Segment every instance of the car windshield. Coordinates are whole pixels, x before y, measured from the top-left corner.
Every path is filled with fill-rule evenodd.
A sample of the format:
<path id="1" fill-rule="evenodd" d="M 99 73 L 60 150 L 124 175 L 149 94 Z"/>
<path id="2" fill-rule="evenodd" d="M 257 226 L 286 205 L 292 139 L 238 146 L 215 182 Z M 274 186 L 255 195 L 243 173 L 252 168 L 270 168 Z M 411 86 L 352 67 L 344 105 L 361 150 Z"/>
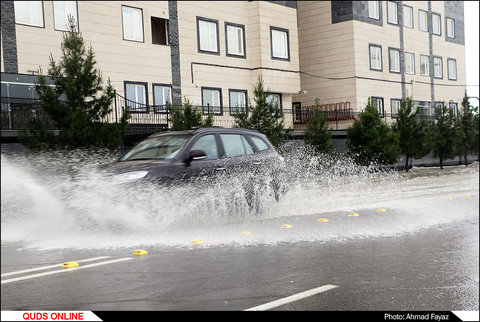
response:
<path id="1" fill-rule="evenodd" d="M 170 159 L 174 158 L 190 138 L 188 135 L 164 135 L 145 140 L 139 143 L 123 156 L 118 161 L 146 160 L 155 159 Z"/>

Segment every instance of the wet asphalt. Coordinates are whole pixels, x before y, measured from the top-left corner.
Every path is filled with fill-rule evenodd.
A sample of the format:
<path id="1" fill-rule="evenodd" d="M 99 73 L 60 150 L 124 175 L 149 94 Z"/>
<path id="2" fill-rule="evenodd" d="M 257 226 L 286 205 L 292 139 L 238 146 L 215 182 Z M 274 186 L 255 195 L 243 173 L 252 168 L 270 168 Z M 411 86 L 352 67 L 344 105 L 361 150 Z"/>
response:
<path id="1" fill-rule="evenodd" d="M 6 283 L 4 281 L 14 277 L 31 275 L 38 272 L 25 273 L 2 278 L 1 293 L 1 310 L 76 310 L 113 311 L 122 310 L 145 311 L 175 310 L 240 311 L 325 285 L 336 285 L 334 289 L 273 308 L 272 310 L 318 310 L 322 311 L 391 310 L 423 311 L 428 310 L 479 310 L 479 225 L 478 217 L 432 227 L 400 236 L 356 238 L 342 241 L 281 243 L 273 245 L 194 247 L 185 248 L 157 247 L 149 248 L 146 256 L 134 256 L 131 249 L 66 250 L 37 251 L 33 249 L 24 249 L 18 243 L 1 243 L 1 274 L 32 268 L 100 256 L 111 256 L 107 259 L 95 260 L 91 263 L 125 258 L 129 259 L 112 264 L 97 266 L 80 270 L 74 269 L 51 268 L 40 271 L 65 270 L 60 273 Z"/>

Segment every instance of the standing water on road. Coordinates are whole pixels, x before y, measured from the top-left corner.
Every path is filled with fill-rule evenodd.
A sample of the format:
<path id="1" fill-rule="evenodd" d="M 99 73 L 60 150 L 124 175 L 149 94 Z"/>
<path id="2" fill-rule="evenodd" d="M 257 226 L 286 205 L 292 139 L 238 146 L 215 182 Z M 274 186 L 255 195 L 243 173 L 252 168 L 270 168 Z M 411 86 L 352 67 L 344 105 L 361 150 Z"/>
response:
<path id="1" fill-rule="evenodd" d="M 114 161 L 120 154 L 101 150 L 91 151 L 80 150 L 47 152 L 28 152 L 18 145 L 2 145 L 1 162 L 1 243 L 20 243 L 25 247 L 43 249 L 74 248 L 114 248 L 156 245 L 179 247 L 192 247 L 192 241 L 201 241 L 202 246 L 244 245 L 271 244 L 306 241 L 322 242 L 362 238 L 389 237 L 414 233 L 421 230 L 467 220 L 478 226 L 479 169 L 478 161 L 466 167 L 462 165 L 444 168 L 415 168 L 409 172 L 379 171 L 373 167 L 361 167 L 344 158 L 314 157 L 303 148 L 284 155 L 286 163 L 282 178 L 289 191 L 277 202 L 269 189 L 253 189 L 261 204 L 253 210 L 245 198 L 246 192 L 243 187 L 248 174 L 217 180 L 210 184 L 190 183 L 182 186 L 166 187 L 156 185 L 124 186 L 113 183 L 99 166 Z M 260 178 L 267 181 L 272 178 Z"/>

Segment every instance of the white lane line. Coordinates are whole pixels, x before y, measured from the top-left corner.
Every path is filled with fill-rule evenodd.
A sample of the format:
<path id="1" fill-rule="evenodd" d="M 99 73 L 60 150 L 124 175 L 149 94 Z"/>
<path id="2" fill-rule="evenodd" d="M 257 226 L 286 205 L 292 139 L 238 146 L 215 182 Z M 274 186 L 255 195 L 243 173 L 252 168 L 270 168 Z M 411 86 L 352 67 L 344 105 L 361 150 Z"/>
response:
<path id="1" fill-rule="evenodd" d="M 270 309 L 289 303 L 302 299 L 330 290 L 338 286 L 332 285 L 326 285 L 309 290 L 281 299 L 274 301 L 261 305 L 244 310 L 246 311 L 262 311 Z"/>
<path id="2" fill-rule="evenodd" d="M 17 271 L 1 274 L 2 279 L 4 277 L 20 274 L 28 273 L 36 271 L 62 267 L 63 262 L 59 264 L 57 264 L 39 267 L 32 268 L 23 270 Z M 76 261 L 79 263 L 82 262 L 86 262 L 110 258 L 110 256 L 99 256 L 101 257 L 90 258 Z"/>
<path id="3" fill-rule="evenodd" d="M 54 274 L 61 273 L 69 272 L 77 270 L 89 268 L 104 265 L 111 264 L 119 262 L 134 259 L 131 257 L 126 257 L 128 258 L 123 258 L 107 261 L 91 264 L 83 266 L 79 266 L 74 268 L 64 269 L 52 271 L 23 276 L 4 280 L 1 281 L 1 284 L 4 284 L 23 280 L 35 278 Z"/>

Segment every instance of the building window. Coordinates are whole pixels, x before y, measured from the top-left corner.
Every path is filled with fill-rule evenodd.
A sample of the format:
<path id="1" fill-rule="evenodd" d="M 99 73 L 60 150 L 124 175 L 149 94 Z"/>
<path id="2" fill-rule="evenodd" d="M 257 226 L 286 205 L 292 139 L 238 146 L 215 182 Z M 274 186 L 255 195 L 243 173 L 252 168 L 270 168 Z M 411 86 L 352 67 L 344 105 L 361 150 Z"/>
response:
<path id="1" fill-rule="evenodd" d="M 455 38 L 455 20 L 450 18 L 446 18 L 446 19 L 447 37 L 451 38 Z"/>
<path id="2" fill-rule="evenodd" d="M 451 80 L 457 80 L 457 69 L 456 60 L 454 59 L 447 59 L 448 71 L 448 79 Z"/>
<path id="3" fill-rule="evenodd" d="M 396 2 L 388 1 L 387 4 L 387 19 L 388 23 L 397 24 L 398 24 L 398 5 Z"/>
<path id="4" fill-rule="evenodd" d="M 165 45 L 169 45 L 168 36 L 168 20 L 163 18 L 151 17 L 151 24 L 152 40 L 152 44 Z"/>
<path id="5" fill-rule="evenodd" d="M 380 15 L 379 14 L 379 1 L 368 1 L 368 17 L 371 18 L 375 19 L 379 19 Z"/>
<path id="6" fill-rule="evenodd" d="M 371 97 L 371 103 L 373 107 L 377 108 L 378 113 L 382 116 L 384 116 L 384 111 L 383 98 L 377 97 Z"/>
<path id="7" fill-rule="evenodd" d="M 222 112 L 222 105 L 221 88 L 212 88 L 202 87 L 202 110 L 203 114 L 221 114 Z"/>
<path id="8" fill-rule="evenodd" d="M 275 107 L 280 108 L 282 107 L 281 102 L 281 94 L 279 93 L 270 93 L 266 98 L 267 105 L 268 104 L 273 104 Z"/>
<path id="9" fill-rule="evenodd" d="M 44 27 L 43 8 L 42 1 L 14 1 L 15 23 L 22 24 L 39 27 Z"/>
<path id="10" fill-rule="evenodd" d="M 219 54 L 218 20 L 215 20 L 197 17 L 197 26 L 198 34 L 197 32 L 198 40 L 198 51 L 204 53 L 208 53 Z"/>
<path id="11" fill-rule="evenodd" d="M 271 59 L 289 60 L 289 30 L 275 27 L 270 26 L 271 46 Z"/>
<path id="12" fill-rule="evenodd" d="M 454 117 L 457 117 L 458 113 L 458 103 L 450 101 L 449 104 L 449 109 L 451 110 Z"/>
<path id="13" fill-rule="evenodd" d="M 139 82 L 125 82 L 125 92 L 126 104 L 129 108 L 131 112 L 147 112 L 147 83 Z"/>
<path id="14" fill-rule="evenodd" d="M 431 110 L 431 106 L 430 108 L 431 103 L 427 101 L 413 101 L 412 108 L 413 111 L 419 111 L 419 114 L 423 116 L 430 116 L 432 115 Z"/>
<path id="15" fill-rule="evenodd" d="M 405 52 L 405 73 L 410 74 L 415 74 L 415 61 L 414 54 L 412 53 Z"/>
<path id="16" fill-rule="evenodd" d="M 390 72 L 394 72 L 399 73 L 400 71 L 400 52 L 398 49 L 394 49 L 390 48 L 389 51 L 389 68 Z"/>
<path id="17" fill-rule="evenodd" d="M 437 14 L 432 13 L 432 33 L 437 35 L 441 35 L 441 16 Z"/>
<path id="18" fill-rule="evenodd" d="M 434 77 L 437 78 L 443 78 L 443 74 L 442 59 L 441 57 L 435 57 L 433 58 L 434 68 Z"/>
<path id="19" fill-rule="evenodd" d="M 398 116 L 398 112 L 400 108 L 401 104 L 400 105 L 401 101 L 400 99 L 391 99 L 391 116 L 392 118 L 396 118 Z"/>
<path id="20" fill-rule="evenodd" d="M 370 69 L 373 70 L 382 70 L 382 59 L 381 46 L 369 44 L 370 64 Z"/>
<path id="21" fill-rule="evenodd" d="M 403 23 L 405 27 L 413 28 L 413 8 L 409 6 L 403 5 Z"/>
<path id="22" fill-rule="evenodd" d="M 165 112 L 167 104 L 171 104 L 172 100 L 171 86 L 170 85 L 158 84 L 153 84 L 153 96 L 154 106 L 155 112 Z"/>
<path id="23" fill-rule="evenodd" d="M 427 20 L 428 15 L 426 11 L 420 10 L 418 12 L 419 26 L 419 30 L 424 31 L 428 31 L 428 25 Z"/>
<path id="24" fill-rule="evenodd" d="M 429 56 L 424 55 L 420 55 L 420 74 L 424 76 L 429 76 Z"/>
<path id="25" fill-rule="evenodd" d="M 240 25 L 228 23 L 225 23 L 226 43 L 226 52 L 228 56 L 245 57 L 245 39 L 244 33 L 245 28 L 244 25 Z"/>
<path id="26" fill-rule="evenodd" d="M 122 4 L 122 12 L 123 34 L 123 39 L 126 40 L 142 42 L 144 41 L 143 30 L 143 13 L 142 9 L 124 6 Z"/>
<path id="27" fill-rule="evenodd" d="M 236 114 L 240 111 L 247 106 L 247 91 L 245 90 L 236 90 L 232 89 L 230 90 L 229 91 L 229 97 L 230 113 L 231 115 Z"/>
<path id="28" fill-rule="evenodd" d="M 77 1 L 53 1 L 54 19 L 54 25 L 56 30 L 69 31 L 68 21 L 70 16 L 75 20 L 76 30 L 77 32 L 78 30 Z"/>

